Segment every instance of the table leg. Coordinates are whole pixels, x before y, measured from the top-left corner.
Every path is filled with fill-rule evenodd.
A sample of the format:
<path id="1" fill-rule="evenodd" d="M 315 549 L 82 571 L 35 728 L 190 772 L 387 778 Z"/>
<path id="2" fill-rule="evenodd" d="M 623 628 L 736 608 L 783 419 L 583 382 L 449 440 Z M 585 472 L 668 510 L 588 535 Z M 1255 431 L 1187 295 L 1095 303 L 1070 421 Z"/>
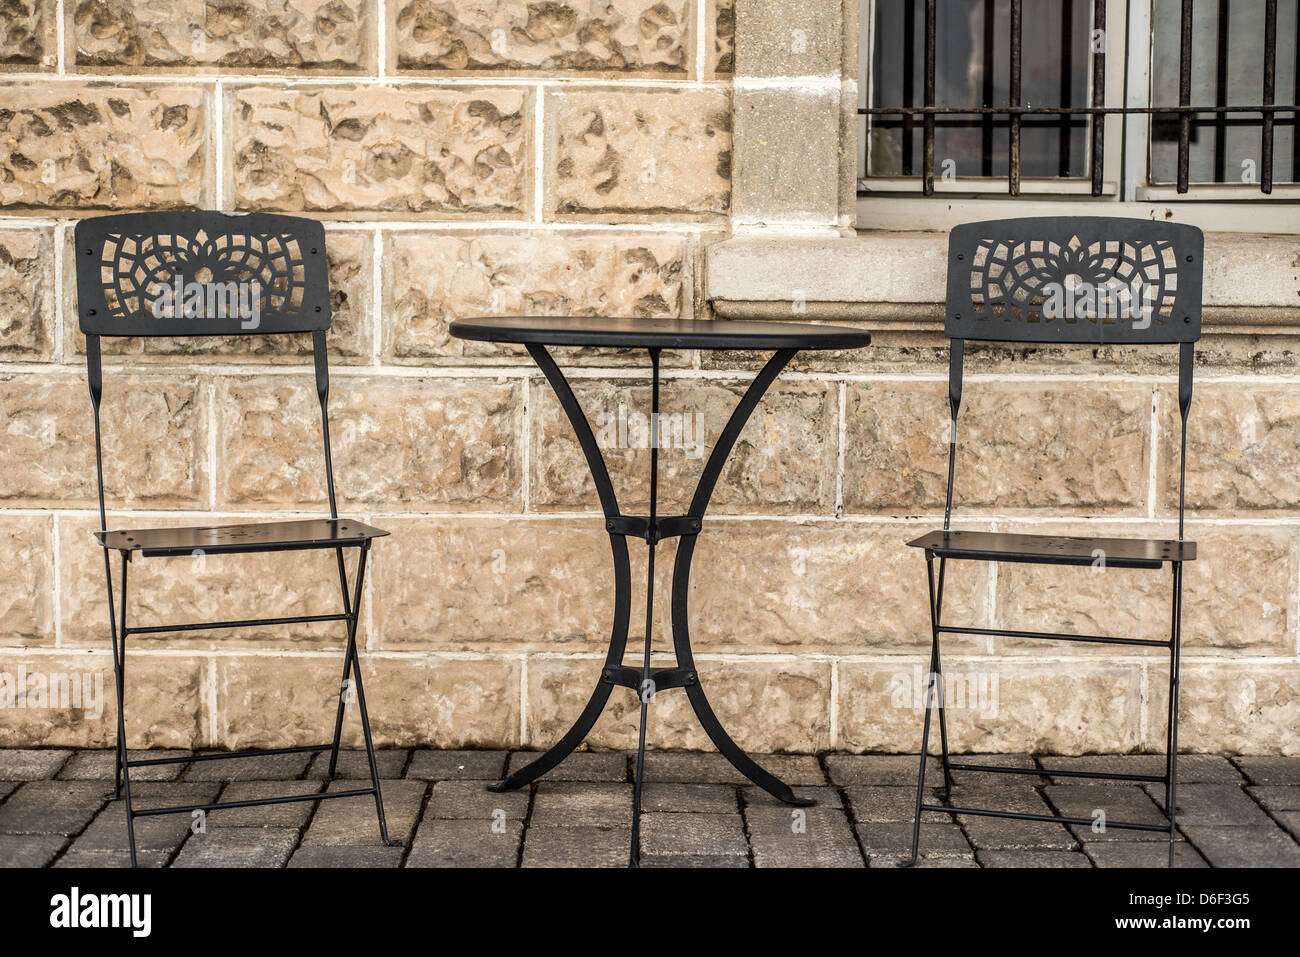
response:
<path id="1" fill-rule="evenodd" d="M 614 553 L 616 591 L 614 627 L 602 677 L 579 718 L 559 742 L 541 756 L 488 789 L 495 791 L 511 790 L 529 783 L 556 766 L 582 742 L 600 715 L 615 684 L 640 690 L 649 676 L 657 692 L 683 686 L 697 718 L 715 747 L 747 778 L 784 803 L 804 807 L 816 804 L 814 800 L 796 797 L 789 786 L 754 762 L 725 731 L 710 705 L 698 677 L 690 641 L 687 611 L 692 554 L 707 506 L 724 465 L 740 433 L 765 392 L 797 351 L 792 349 L 777 351 L 746 390 L 707 460 L 687 515 L 661 519 L 654 513 L 649 520 L 622 515 L 604 460 L 589 423 L 564 376 L 544 346 L 528 345 L 527 349 L 553 388 L 582 447 L 601 502 Z M 671 620 L 676 667 L 651 671 L 644 662 L 642 668 L 623 667 L 630 615 L 630 571 L 626 539 L 629 534 L 644 538 L 652 547 L 660 538 L 681 535 L 676 557 L 671 602 Z M 640 784 L 644 742 L 638 748 L 637 792 Z M 644 700 L 641 733 L 645 729 Z"/>
<path id="2" fill-rule="evenodd" d="M 617 499 L 605 462 L 590 426 L 567 380 L 545 347 L 529 344 L 528 351 L 551 385 L 576 434 L 592 475 L 607 521 L 619 515 Z M 544 754 L 499 782 L 489 785 L 489 791 L 500 792 L 514 790 L 527 784 L 551 770 L 578 747 L 590 732 L 603 710 L 614 687 L 612 682 L 600 680 L 582 713 L 567 733 Z M 626 537 L 610 529 L 610 539 L 614 563 L 615 593 L 614 621 L 603 674 L 622 665 L 629 630 L 631 599 L 631 572 Z"/>
<path id="3" fill-rule="evenodd" d="M 797 350 L 783 350 L 775 353 L 749 386 L 733 413 L 710 454 L 693 495 L 688 515 L 701 522 L 725 463 L 743 428 L 766 391 L 795 354 Z M 712 709 L 698 678 L 685 686 L 692 708 L 709 738 L 730 763 L 750 780 L 784 803 L 803 807 L 815 805 L 816 801 L 796 797 L 790 787 L 753 761 L 725 731 Z M 691 564 L 698 532 L 683 534 L 676 553 L 671 601 L 671 620 L 675 654 L 678 666 L 697 675 L 690 641 L 688 605 Z"/>

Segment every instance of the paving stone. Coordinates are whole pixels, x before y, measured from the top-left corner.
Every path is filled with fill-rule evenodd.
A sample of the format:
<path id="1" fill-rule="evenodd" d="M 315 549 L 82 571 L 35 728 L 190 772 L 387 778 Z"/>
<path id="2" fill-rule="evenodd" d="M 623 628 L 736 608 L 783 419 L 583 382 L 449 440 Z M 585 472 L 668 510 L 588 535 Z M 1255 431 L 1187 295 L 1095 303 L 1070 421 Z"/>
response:
<path id="1" fill-rule="evenodd" d="M 1110 773 L 1165 775 L 1166 759 L 1164 755 L 1141 754 L 1137 755 L 1093 755 L 1073 757 L 1041 756 L 1038 761 L 1045 769 L 1052 769 Z M 1177 764 L 1177 780 L 1179 785 L 1195 783 L 1241 783 L 1241 773 L 1225 758 L 1217 755 L 1180 755 Z M 1052 777 L 1053 783 L 1114 785 L 1120 782 L 1068 777 Z"/>
<path id="2" fill-rule="evenodd" d="M 39 780 L 22 785 L 0 805 L 0 833 L 15 834 L 52 834 L 71 835 L 82 830 L 109 800 L 111 794 L 100 783 Z"/>
<path id="3" fill-rule="evenodd" d="M 844 811 L 831 808 L 814 808 L 799 809 L 756 807 L 745 809 L 745 819 L 748 827 L 755 866 L 760 867 L 865 867 L 864 862 Z M 792 812 L 802 813 L 803 818 L 796 818 Z M 802 820 L 802 830 L 796 830 Z"/>
<path id="4" fill-rule="evenodd" d="M 872 866 L 886 859 L 910 859 L 913 825 L 909 822 L 865 822 L 858 824 L 856 830 L 863 850 Z M 965 857 L 973 860 L 973 851 L 958 825 L 941 822 L 922 822 L 918 851 L 919 858 Z"/>
<path id="5" fill-rule="evenodd" d="M 319 805 L 303 838 L 303 845 L 381 845 L 382 841 L 373 796 L 364 796 L 324 801 Z M 413 831 L 422 805 L 427 784 L 422 781 L 391 780 L 380 782 L 388 834 L 391 841 L 400 843 L 406 841 Z M 357 782 L 335 782 L 329 785 L 328 791 L 352 790 Z"/>
<path id="6" fill-rule="evenodd" d="M 1135 842 L 1114 840 L 1088 843 L 1086 851 L 1098 868 L 1168 868 L 1168 840 Z M 1191 845 L 1181 840 L 1175 846 L 1175 868 L 1205 868 L 1209 866 Z"/>
<path id="7" fill-rule="evenodd" d="M 129 868 L 131 864 L 129 850 L 126 845 L 124 829 L 123 834 L 123 847 L 119 849 L 99 849 L 83 850 L 75 848 L 70 849 L 53 864 L 54 868 L 90 868 L 94 869 L 115 868 Z M 161 868 L 166 867 L 172 856 L 172 850 L 137 850 L 137 868 Z"/>
<path id="8" fill-rule="evenodd" d="M 529 795 L 527 789 L 510 792 L 489 792 L 482 781 L 468 781 L 438 781 L 433 784 L 432 793 L 425 812 L 425 818 L 462 819 L 491 819 L 503 811 L 505 820 L 523 820 L 528 813 Z"/>
<path id="9" fill-rule="evenodd" d="M 1247 792 L 1251 795 L 1267 810 L 1273 812 L 1300 811 L 1300 786 L 1262 786 L 1247 788 Z"/>
<path id="10" fill-rule="evenodd" d="M 546 774 L 542 780 L 552 782 L 622 782 L 628 780 L 628 757 L 622 752 L 575 752 Z M 507 774 L 513 773 L 540 756 L 541 752 L 515 752 L 510 755 Z"/>
<path id="11" fill-rule="evenodd" d="M 825 761 L 831 781 L 838 786 L 916 786 L 919 768 L 919 755 L 852 755 L 832 754 L 826 756 Z M 932 783 L 941 780 L 941 766 L 938 759 L 932 757 L 927 764 L 926 781 Z"/>
<path id="12" fill-rule="evenodd" d="M 652 751 L 646 754 L 644 773 L 646 781 L 677 783 L 703 783 L 745 785 L 750 783 L 723 755 L 714 752 Z"/>
<path id="13" fill-rule="evenodd" d="M 897 786 L 848 787 L 845 792 L 855 820 L 862 822 L 906 822 L 910 825 L 915 817 L 916 792 L 915 787 Z M 935 791 L 926 798 L 926 803 L 935 803 L 939 797 Z"/>
<path id="14" fill-rule="evenodd" d="M 1226 784 L 1193 784 L 1178 787 L 1176 793 L 1177 823 L 1180 828 L 1185 825 L 1206 826 L 1263 826 L 1271 823 L 1266 814 L 1240 786 Z M 1163 786 L 1149 784 L 1146 789 L 1154 801 L 1163 806 Z"/>
<path id="15" fill-rule="evenodd" d="M 961 814 L 958 819 L 977 850 L 1032 849 L 1072 850 L 1076 842 L 1066 827 L 1058 823 L 1020 820 Z M 1033 788 L 1021 785 L 999 788 L 953 788 L 951 804 L 955 805 L 1023 813 L 1050 814 L 1051 810 Z M 927 819 L 935 813 L 928 812 Z"/>
<path id="16" fill-rule="evenodd" d="M 733 813 L 739 810 L 737 787 L 721 784 L 701 784 L 647 781 L 643 783 L 642 802 L 642 812 L 697 813 Z"/>
<path id="17" fill-rule="evenodd" d="M 411 757 L 405 777 L 432 780 L 463 779 L 485 781 L 496 781 L 502 779 L 508 755 L 502 751 L 446 751 L 416 750 Z"/>
<path id="18" fill-rule="evenodd" d="M 947 857 L 921 858 L 914 864 L 910 864 L 910 858 L 881 858 L 872 860 L 870 864 L 872 868 L 944 869 L 951 868 L 979 868 L 973 854 L 966 857 Z"/>
<path id="19" fill-rule="evenodd" d="M 747 858 L 748 850 L 742 816 L 738 812 L 729 814 L 687 813 L 645 813 L 641 819 L 641 853 L 660 859 L 676 855 L 700 855 L 708 857 L 733 856 Z"/>
<path id="20" fill-rule="evenodd" d="M 1275 817 L 1294 839 L 1300 842 L 1300 811 L 1286 811 L 1282 812 L 1275 812 Z"/>
<path id="21" fill-rule="evenodd" d="M 844 804 L 838 790 L 828 786 L 793 786 L 792 791 L 798 797 L 816 800 L 819 806 L 842 808 Z M 788 807 L 784 802 L 774 797 L 761 788 L 753 785 L 741 789 L 741 795 L 746 806 L 759 806 Z"/>
<path id="22" fill-rule="evenodd" d="M 1169 826 L 1161 807 L 1157 806 L 1143 788 L 1131 785 L 1066 784 L 1048 786 L 1043 793 L 1061 815 L 1098 820 L 1103 828 L 1108 821 L 1123 821 L 1133 823 Z M 1071 825 L 1070 829 L 1081 841 L 1113 841 L 1130 842 L 1147 840 L 1162 842 L 1167 840 L 1167 833 L 1150 832 L 1110 827 L 1097 831 L 1090 827 Z M 1094 816 L 1098 810 L 1104 812 L 1104 818 L 1099 819 Z"/>
<path id="23" fill-rule="evenodd" d="M 307 847 L 300 847 L 294 853 L 287 866 L 291 868 L 394 868 L 399 866 L 404 851 L 402 847 L 351 845 L 318 845 Z"/>
<path id="24" fill-rule="evenodd" d="M 1234 759 L 1253 785 L 1300 785 L 1300 757 L 1266 756 L 1243 756 Z"/>
<path id="25" fill-rule="evenodd" d="M 685 855 L 651 855 L 643 853 L 639 861 L 641 868 L 722 869 L 749 868 L 748 856 L 729 855 L 713 856 L 689 854 Z"/>
<path id="26" fill-rule="evenodd" d="M 112 750 L 88 750 L 75 753 L 58 774 L 58 780 L 91 780 L 112 782 L 115 776 L 116 752 Z M 182 763 L 132 768 L 130 772 L 131 782 L 162 781 L 173 781 L 178 779 L 187 766 Z M 128 750 L 128 760 L 147 760 L 189 756 L 190 751 L 180 750 L 150 749 L 146 750 Z"/>
<path id="27" fill-rule="evenodd" d="M 980 850 L 975 853 L 978 863 L 984 867 L 999 868 L 1091 868 L 1092 864 L 1089 858 L 1081 852 L 1073 851 L 1037 850 L 1016 851 Z"/>
<path id="28" fill-rule="evenodd" d="M 179 812 L 174 814 L 138 817 L 133 821 L 137 851 L 158 851 L 171 855 L 189 836 L 195 819 L 192 814 Z M 69 853 L 125 851 L 129 848 L 124 799 L 109 803 L 80 836 L 75 839 Z M 167 782 L 147 782 L 131 789 L 135 809 L 212 802 L 221 788 L 215 783 Z"/>
<path id="29" fill-rule="evenodd" d="M 209 812 L 206 821 L 208 829 L 241 828 L 303 828 L 312 816 L 314 802 L 300 801 L 291 803 L 226 809 Z M 270 797 L 312 794 L 324 791 L 321 781 L 259 781 L 233 782 L 224 787 L 217 799 L 223 802 L 265 799 Z"/>
<path id="30" fill-rule="evenodd" d="M 516 866 L 523 829 L 521 821 L 507 821 L 493 827 L 495 822 L 487 820 L 426 820 L 420 826 L 406 862 L 406 867 L 491 867 L 512 868 Z"/>
<path id="31" fill-rule="evenodd" d="M 73 752 L 66 750 L 32 749 L 0 749 L 0 781 L 35 781 L 53 778 Z"/>
<path id="32" fill-rule="evenodd" d="M 371 780 L 368 757 L 364 749 L 340 750 L 334 780 Z M 376 763 L 380 780 L 401 778 L 407 762 L 409 752 L 401 749 L 397 750 L 388 749 L 376 751 Z M 317 779 L 327 779 L 330 756 L 329 752 L 322 752 L 314 757 L 307 772 L 307 777 Z"/>
<path id="33" fill-rule="evenodd" d="M 184 777 L 184 781 L 236 781 L 259 780 L 288 780 L 302 777 L 313 755 L 302 753 L 202 761 L 192 764 Z"/>
<path id="34" fill-rule="evenodd" d="M 1011 754 L 992 754 L 950 755 L 950 763 L 959 763 L 984 767 L 1007 767 L 1031 770 L 1039 767 L 1032 756 L 1023 753 Z M 959 772 L 953 772 L 954 784 L 959 779 L 967 783 L 990 780 L 983 777 L 977 772 Z M 1013 776 L 1006 776 L 1006 780 L 1034 783 L 1038 780 L 1036 775 L 1017 775 Z"/>
<path id="35" fill-rule="evenodd" d="M 1268 826 L 1189 826 L 1184 829 L 1188 839 L 1215 868 L 1242 867 L 1289 868 L 1300 867 L 1300 846 L 1278 827 L 1272 823 Z"/>
<path id="36" fill-rule="evenodd" d="M 811 755 L 773 754 L 751 755 L 759 765 L 793 788 L 823 786 L 827 784 L 827 777 L 816 757 Z"/>
<path id="37" fill-rule="evenodd" d="M 633 788 L 631 784 L 570 782 L 544 782 L 538 785 L 530 821 L 530 829 L 546 827 L 631 827 Z"/>
<path id="38" fill-rule="evenodd" d="M 600 867 L 619 868 L 628 866 L 630 846 L 630 828 L 605 828 L 576 826 L 572 827 L 530 827 L 525 837 L 522 863 L 522 867 Z"/>
<path id="39" fill-rule="evenodd" d="M 676 782 L 717 783 L 748 785 L 752 783 L 721 754 L 713 752 L 658 751 L 647 753 L 645 770 L 646 780 Z M 753 761 L 792 787 L 818 787 L 828 783 L 816 756 L 783 754 L 752 754 Z"/>
<path id="40" fill-rule="evenodd" d="M 7 782 L 0 782 L 0 803 L 19 787 L 19 783 Z"/>
<path id="41" fill-rule="evenodd" d="M 187 840 L 171 866 L 181 868 L 279 868 L 285 866 L 298 842 L 299 833 L 296 828 L 271 827 L 214 828 L 202 833 L 194 834 Z"/>
<path id="42" fill-rule="evenodd" d="M 48 866 L 68 840 L 61 835 L 0 835 L 0 868 L 38 868 Z"/>

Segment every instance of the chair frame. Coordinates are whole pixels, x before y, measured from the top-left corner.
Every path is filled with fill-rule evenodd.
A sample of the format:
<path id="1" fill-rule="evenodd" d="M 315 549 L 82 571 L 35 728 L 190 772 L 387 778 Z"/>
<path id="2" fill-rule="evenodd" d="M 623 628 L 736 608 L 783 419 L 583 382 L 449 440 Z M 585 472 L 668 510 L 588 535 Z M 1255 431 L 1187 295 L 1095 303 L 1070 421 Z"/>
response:
<path id="1" fill-rule="evenodd" d="M 931 629 L 931 647 L 910 862 L 917 862 L 922 814 L 929 812 L 1092 826 L 1093 819 L 925 803 L 924 797 L 932 713 L 938 711 L 944 802 L 949 801 L 953 771 L 1043 776 L 1040 770 L 956 762 L 949 759 L 939 635 L 949 633 L 1126 645 L 1167 649 L 1169 656 L 1169 696 L 1164 775 L 1051 771 L 1049 776 L 1164 784 L 1167 825 L 1107 820 L 1106 828 L 1169 832 L 1169 867 L 1173 868 L 1176 842 L 1176 795 L 1183 563 L 1195 558 L 1195 542 L 1185 542 L 1184 529 L 1187 420 L 1192 396 L 1194 345 L 1201 333 L 1202 231 L 1186 225 L 1102 217 L 1040 217 L 962 224 L 950 234 L 945 331 L 950 340 L 948 469 L 942 532 L 907 543 L 925 549 Z M 946 542 L 951 522 L 959 409 L 962 397 L 964 345 L 966 340 L 1003 342 L 1121 344 L 1179 344 L 1178 396 L 1181 427 L 1177 542 L 1162 554 L 1155 550 L 1148 560 L 1126 563 L 1123 567 L 1162 569 L 1168 563 L 1172 573 L 1170 636 L 1168 641 L 945 625 L 941 613 L 948 556 L 932 545 L 937 534 Z M 1138 268 L 1148 265 L 1157 272 L 1160 312 L 1146 327 L 1082 317 L 1074 322 L 1047 318 L 1042 303 L 1042 281 L 1058 278 L 1064 286 L 1068 275 L 1090 267 L 1094 276 L 1106 273 L 1106 257 L 1094 255 L 1089 265 L 1079 251 L 1107 250 L 1107 242 L 1135 251 Z M 1083 565 L 1079 559 L 1025 552 L 962 556 L 967 560 Z M 1017 277 L 1002 279 L 1026 256 L 1034 261 L 1027 286 Z M 1000 252 L 1004 271 L 993 277 L 988 263 Z"/>
<path id="2" fill-rule="evenodd" d="M 97 535 L 104 554 L 117 707 L 115 796 L 124 797 L 131 865 L 138 864 L 134 819 L 147 816 L 373 795 L 382 842 L 390 845 L 357 647 L 357 631 L 371 538 L 387 533 L 353 522 L 362 532 L 344 536 L 337 511 L 327 407 L 329 383 L 326 333 L 331 323 L 324 228 L 318 221 L 275 214 L 229 214 L 212 211 L 166 211 L 105 216 L 78 222 L 75 234 L 79 325 L 86 338 L 88 380 L 93 412 L 100 530 Z M 106 515 L 101 420 L 103 389 L 101 337 L 225 336 L 311 333 L 317 395 L 320 407 L 330 523 L 335 536 L 269 547 L 252 541 L 227 543 L 207 550 L 211 555 L 328 548 L 335 550 L 343 610 L 339 613 L 134 627 L 127 623 L 128 569 L 135 550 L 145 557 L 175 557 L 193 552 L 143 547 L 109 530 Z M 134 635 L 329 621 L 346 622 L 346 650 L 332 743 L 138 760 L 128 760 L 124 711 L 127 636 Z M 139 809 L 133 807 L 129 772 L 135 768 L 205 761 L 330 751 L 329 779 L 335 775 L 345 708 L 353 679 L 370 773 L 370 787 L 239 801 L 208 802 Z M 273 305 L 254 331 L 244 327 L 239 316 L 158 317 L 129 275 L 146 260 L 155 271 L 163 268 L 189 282 L 206 267 L 221 282 L 241 274 L 249 284 L 256 282 Z M 120 611 L 116 610 L 111 555 L 115 549 L 121 553 Z M 343 550 L 357 547 L 356 574 L 350 584 Z M 157 251 L 164 246 L 180 254 L 175 260 Z"/>

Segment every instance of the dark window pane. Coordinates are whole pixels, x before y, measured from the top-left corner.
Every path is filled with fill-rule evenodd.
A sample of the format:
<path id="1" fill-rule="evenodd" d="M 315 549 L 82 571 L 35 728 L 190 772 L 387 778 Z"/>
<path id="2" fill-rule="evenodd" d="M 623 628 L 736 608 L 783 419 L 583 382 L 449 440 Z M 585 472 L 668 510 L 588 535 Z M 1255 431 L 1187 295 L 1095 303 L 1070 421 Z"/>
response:
<path id="1" fill-rule="evenodd" d="M 1193 9 L 1191 104 L 1196 105 L 1260 105 L 1263 95 L 1265 0 L 1198 0 Z M 1193 183 L 1259 183 L 1261 176 L 1261 113 L 1239 112 L 1226 114 L 1197 113 L 1192 121 L 1188 176 Z M 1181 0 L 1153 0 L 1152 106 L 1178 106 Z M 1294 104 L 1297 93 L 1297 50 L 1300 46 L 1297 19 L 1297 0 L 1278 0 L 1275 104 Z M 1176 183 L 1180 119 L 1177 115 L 1153 116 L 1151 134 L 1150 179 L 1153 183 Z M 1273 177 L 1275 182 L 1296 182 L 1295 113 L 1278 113 L 1275 120 Z"/>
<path id="2" fill-rule="evenodd" d="M 1010 0 L 941 0 L 936 9 L 936 107 L 1004 107 L 1010 104 Z M 1079 107 L 1089 105 L 1091 3 L 1086 0 L 1049 1 L 1023 3 L 1021 104 L 1027 107 Z M 873 107 L 924 105 L 924 0 L 876 0 L 874 14 L 868 102 Z M 1008 168 L 1009 123 L 1006 116 L 939 116 L 936 121 L 935 153 L 936 177 L 948 172 L 958 177 L 1006 176 Z M 1022 122 L 1022 177 L 1087 177 L 1087 144 L 1089 121 L 1085 116 L 1066 117 L 1026 117 Z M 878 116 L 866 118 L 866 175 L 871 176 L 920 175 L 922 159 L 921 117 L 910 124 L 900 117 Z"/>

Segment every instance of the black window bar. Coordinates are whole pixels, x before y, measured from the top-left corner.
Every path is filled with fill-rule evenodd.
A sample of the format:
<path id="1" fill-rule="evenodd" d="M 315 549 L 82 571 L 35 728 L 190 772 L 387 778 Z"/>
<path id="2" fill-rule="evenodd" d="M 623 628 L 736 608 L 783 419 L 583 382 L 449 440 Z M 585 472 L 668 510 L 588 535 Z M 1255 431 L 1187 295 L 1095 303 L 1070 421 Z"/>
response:
<path id="1" fill-rule="evenodd" d="M 1021 101 L 1023 0 L 1010 0 L 1010 99 L 1006 107 L 943 107 L 936 105 L 936 0 L 924 0 L 924 105 L 914 106 L 915 3 L 908 1 L 903 8 L 903 106 L 859 107 L 859 116 L 891 118 L 887 125 L 902 127 L 902 175 L 914 176 L 913 137 L 918 116 L 922 126 L 922 194 L 934 194 L 935 130 L 937 117 L 982 117 L 982 174 L 991 176 L 993 130 L 1005 124 L 1009 131 L 1008 189 L 1011 196 L 1020 195 L 1021 165 L 1021 130 L 1026 120 L 1056 124 L 1060 130 L 1060 171 L 1063 179 L 1069 171 L 1069 132 L 1093 119 L 1088 149 L 1092 196 L 1103 194 L 1104 123 L 1098 120 L 1110 115 L 1144 114 L 1178 123 L 1177 193 L 1189 192 L 1192 126 L 1209 125 L 1216 129 L 1215 182 L 1223 182 L 1226 130 L 1230 126 L 1259 124 L 1261 135 L 1260 192 L 1273 193 L 1274 130 L 1278 123 L 1298 128 L 1293 140 L 1292 179 L 1300 182 L 1300 127 L 1296 120 L 1296 103 L 1276 105 L 1277 0 L 1266 0 L 1262 58 L 1262 103 L 1255 105 L 1227 105 L 1227 0 L 1220 0 L 1215 105 L 1191 105 L 1193 26 L 1193 0 L 1181 0 L 1179 75 L 1179 102 L 1178 106 L 1108 107 L 1104 105 L 1106 65 L 1105 50 L 1091 49 L 1091 106 L 1070 106 L 1071 30 L 1068 8 L 1063 21 L 1060 107 L 1025 107 Z M 983 34 L 985 103 L 992 99 L 993 16 L 985 17 Z M 1106 29 L 1106 0 L 1093 0 L 1093 30 Z M 1294 99 L 1300 102 L 1300 65 L 1296 71 Z M 1259 113 L 1263 119 L 1234 117 L 1233 114 Z M 1297 15 L 1296 47 L 1300 50 L 1300 19 Z M 1278 118 L 1277 113 L 1292 113 L 1291 118 Z M 1212 114 L 1208 120 L 1196 114 Z"/>

